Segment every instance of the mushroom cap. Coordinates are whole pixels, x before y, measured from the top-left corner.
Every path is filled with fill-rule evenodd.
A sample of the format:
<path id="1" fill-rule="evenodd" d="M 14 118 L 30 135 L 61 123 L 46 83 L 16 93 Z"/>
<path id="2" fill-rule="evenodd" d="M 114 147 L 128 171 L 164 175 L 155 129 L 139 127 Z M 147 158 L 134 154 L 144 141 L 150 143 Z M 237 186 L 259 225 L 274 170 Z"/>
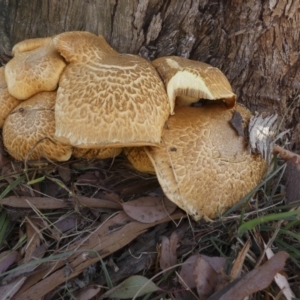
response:
<path id="1" fill-rule="evenodd" d="M 123 152 L 126 157 L 133 167 L 140 172 L 144 173 L 155 174 L 155 170 L 153 165 L 145 151 L 144 147 L 129 147 L 123 149 Z"/>
<path id="2" fill-rule="evenodd" d="M 108 148 L 90 149 L 78 148 L 74 148 L 73 151 L 73 156 L 77 158 L 84 158 L 89 160 L 100 159 L 113 158 L 117 156 L 122 152 L 122 148 Z"/>
<path id="3" fill-rule="evenodd" d="M 248 154 L 246 139 L 238 135 L 229 123 L 235 109 L 228 110 L 225 104 L 210 104 L 199 108 L 191 107 L 177 107 L 174 115 L 169 118 L 168 125 L 163 132 L 162 147 L 145 147 L 147 153 L 154 166 L 159 182 L 166 196 L 189 214 L 197 221 L 203 217 L 214 218 L 227 208 L 233 205 L 256 186 L 262 178 L 266 170 L 267 164 L 260 155 Z M 242 106 L 238 105 L 234 108 L 240 113 L 246 126 L 251 116 L 250 112 Z"/>
<path id="4" fill-rule="evenodd" d="M 23 100 L 27 99 L 40 92 L 47 91 L 51 91 L 56 90 L 60 75 L 66 65 L 63 58 L 59 55 L 52 42 L 52 38 L 40 38 L 36 39 L 31 39 L 25 40 L 15 45 L 13 48 L 14 57 L 6 64 L 5 71 L 5 76 L 9 92 L 13 96 L 18 99 Z"/>
<path id="5" fill-rule="evenodd" d="M 200 99 L 217 100 L 224 100 L 228 107 L 231 108 L 235 105 L 236 96 L 232 91 L 231 85 L 225 75 L 217 68 L 203 62 L 191 60 L 186 58 L 174 56 L 169 56 L 165 57 L 161 57 L 152 61 L 152 63 L 164 81 L 169 99 L 171 104 L 171 110 L 173 111 L 175 105 L 188 106 L 192 103 L 196 102 Z"/>
<path id="6" fill-rule="evenodd" d="M 0 128 L 2 128 L 5 120 L 9 114 L 20 102 L 20 100 L 18 100 L 9 94 L 4 74 L 4 68 L 6 67 L 1 67 L 0 70 L 0 108 L 1 106 L 0 115 Z"/>
<path id="7" fill-rule="evenodd" d="M 47 158 L 52 160 L 61 161 L 65 161 L 69 159 L 72 153 L 72 147 L 54 140 L 55 123 L 54 108 L 56 96 L 56 92 L 43 92 L 38 94 L 37 94 L 26 101 L 22 101 L 8 116 L 5 121 L 3 129 L 3 142 L 9 153 L 12 156 L 17 160 Z"/>
<path id="8" fill-rule="evenodd" d="M 54 42 L 61 55 L 69 62 L 60 79 L 55 109 L 56 127 L 55 137 L 59 140 L 81 148 L 116 147 L 131 146 L 154 145 L 159 143 L 163 126 L 169 115 L 170 109 L 168 98 L 163 84 L 154 67 L 147 60 L 135 55 L 119 54 L 110 47 L 103 38 L 87 32 L 67 32 L 54 37 Z"/>
<path id="9" fill-rule="evenodd" d="M 59 51 L 60 55 L 63 56 L 68 63 L 81 63 L 85 64 L 89 61 L 93 65 L 93 61 L 98 59 L 101 61 L 112 55 L 119 55 L 119 53 L 112 48 L 106 41 L 102 35 L 98 36 L 89 32 L 81 31 L 71 31 L 62 33 L 53 37 L 53 43 L 55 44 L 55 48 Z"/>

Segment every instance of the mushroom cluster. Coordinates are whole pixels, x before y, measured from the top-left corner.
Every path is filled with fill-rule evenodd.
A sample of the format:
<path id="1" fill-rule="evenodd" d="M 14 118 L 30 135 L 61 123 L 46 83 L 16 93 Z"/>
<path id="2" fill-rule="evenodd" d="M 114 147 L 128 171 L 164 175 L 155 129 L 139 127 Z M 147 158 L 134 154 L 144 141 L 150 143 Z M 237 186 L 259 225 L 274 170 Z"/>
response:
<path id="1" fill-rule="evenodd" d="M 0 127 L 3 127 L 3 141 L 8 152 L 17 160 L 46 158 L 51 160 L 64 161 L 69 159 L 72 155 L 89 159 L 115 157 L 123 151 L 134 167 L 140 171 L 156 174 L 165 195 L 197 220 L 203 217 L 213 218 L 235 203 L 259 183 L 265 172 L 267 164 L 260 155 L 248 154 L 246 137 L 238 134 L 229 123 L 234 113 L 240 113 L 242 129 L 246 129 L 251 115 L 247 109 L 236 103 L 236 97 L 227 78 L 220 70 L 204 63 L 174 56 L 162 57 L 150 62 L 136 55 L 120 54 L 110 47 L 103 37 L 87 32 L 65 32 L 50 38 L 44 38 L 25 40 L 15 45 L 13 49 L 14 56 L 5 67 L 0 68 L 0 104 L 1 108 Z M 203 106 L 194 105 L 199 99 L 214 100 Z"/>

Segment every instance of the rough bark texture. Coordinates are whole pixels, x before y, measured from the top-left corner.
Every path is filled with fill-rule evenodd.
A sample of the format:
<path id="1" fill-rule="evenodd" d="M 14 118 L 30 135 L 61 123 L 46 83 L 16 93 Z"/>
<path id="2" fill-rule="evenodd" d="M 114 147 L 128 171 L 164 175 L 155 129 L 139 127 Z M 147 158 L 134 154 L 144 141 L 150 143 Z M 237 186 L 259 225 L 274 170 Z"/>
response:
<path id="1" fill-rule="evenodd" d="M 20 0 L 0 0 L 0 54 L 9 53 L 15 43 L 28 38 L 50 36 L 64 31 L 77 30 L 85 30 L 98 34 L 102 34 L 117 51 L 138 54 L 150 59 L 166 55 L 179 55 L 206 62 L 221 69 L 228 77 L 240 101 L 253 111 L 276 111 L 283 120 L 281 130 L 292 127 L 291 150 L 300 150 L 300 102 L 299 91 L 300 63 L 299 59 L 300 13 L 298 0 L 213 0 L 187 0 L 183 1 L 175 0 L 70 0 L 66 1 L 56 0 L 34 0 L 30 1 Z"/>

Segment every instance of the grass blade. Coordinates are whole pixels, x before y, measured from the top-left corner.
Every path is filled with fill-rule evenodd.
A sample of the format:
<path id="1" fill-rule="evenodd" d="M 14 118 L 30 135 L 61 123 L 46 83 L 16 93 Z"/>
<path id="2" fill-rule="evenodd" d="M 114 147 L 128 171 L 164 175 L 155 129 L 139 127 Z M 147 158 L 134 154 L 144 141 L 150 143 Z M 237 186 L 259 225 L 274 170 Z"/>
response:
<path id="1" fill-rule="evenodd" d="M 0 198 L 1 199 L 3 198 L 11 191 L 17 186 L 25 180 L 25 176 L 23 175 L 18 178 L 13 182 L 7 186 L 5 190 L 1 193 Z M 1 201 L 0 203 L 1 205 Z"/>
<path id="2" fill-rule="evenodd" d="M 281 166 L 269 175 L 259 184 L 251 191 L 246 195 L 238 202 L 233 206 L 223 215 L 224 217 L 229 215 L 229 214 L 233 212 L 239 207 L 249 200 L 252 195 L 257 192 L 260 188 L 264 186 L 266 182 L 267 182 L 282 170 L 286 166 L 285 164 Z"/>
<path id="3" fill-rule="evenodd" d="M 251 220 L 241 225 L 238 230 L 238 235 L 241 236 L 246 232 L 253 229 L 253 228 L 262 223 L 268 222 L 270 221 L 281 220 L 296 216 L 300 214 L 300 210 L 294 210 L 296 211 L 285 212 L 276 214 L 272 214 L 257 218 Z"/>

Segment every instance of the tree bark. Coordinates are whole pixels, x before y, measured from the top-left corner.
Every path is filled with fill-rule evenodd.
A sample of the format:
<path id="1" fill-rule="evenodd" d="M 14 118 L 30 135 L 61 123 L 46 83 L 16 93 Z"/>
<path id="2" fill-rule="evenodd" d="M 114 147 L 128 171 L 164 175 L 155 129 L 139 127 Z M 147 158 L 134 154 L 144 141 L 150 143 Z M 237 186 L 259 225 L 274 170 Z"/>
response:
<path id="1" fill-rule="evenodd" d="M 169 55 L 176 55 L 206 62 L 221 69 L 225 73 L 232 85 L 239 102 L 243 103 L 252 111 L 260 111 L 277 112 L 282 121 L 280 130 L 293 129 L 290 139 L 290 150 L 300 150 L 300 98 L 299 94 L 300 80 L 299 42 L 300 30 L 299 23 L 300 13 L 298 0 L 216 0 L 212 1 L 204 0 L 170 0 L 166 1 L 156 0 L 53 0 L 49 1 L 43 0 L 0 0 L 0 52 L 2 56 L 10 52 L 13 45 L 24 39 L 49 36 L 65 31 L 84 30 L 103 35 L 118 52 L 138 54 L 148 59 Z"/>

